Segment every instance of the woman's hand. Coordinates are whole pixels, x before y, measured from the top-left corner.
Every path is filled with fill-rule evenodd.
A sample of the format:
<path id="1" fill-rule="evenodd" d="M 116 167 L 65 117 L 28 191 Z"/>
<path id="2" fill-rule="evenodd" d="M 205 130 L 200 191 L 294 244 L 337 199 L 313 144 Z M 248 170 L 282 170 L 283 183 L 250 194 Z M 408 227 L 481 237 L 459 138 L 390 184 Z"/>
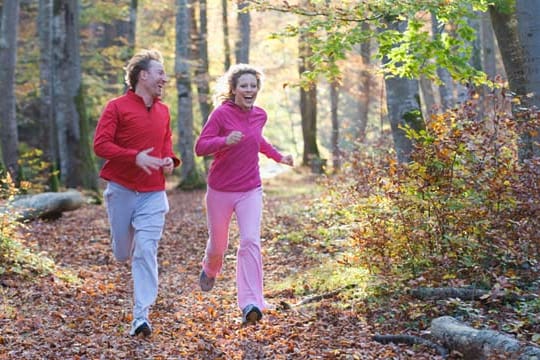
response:
<path id="1" fill-rule="evenodd" d="M 241 140 L 243 136 L 242 132 L 238 131 L 233 131 L 227 136 L 226 140 L 226 144 L 228 145 L 232 145 L 237 144 Z"/>
<path id="2" fill-rule="evenodd" d="M 294 160 L 292 156 L 293 155 L 288 154 L 288 155 L 283 156 L 280 162 L 281 163 L 286 165 L 293 166 L 294 164 Z"/>

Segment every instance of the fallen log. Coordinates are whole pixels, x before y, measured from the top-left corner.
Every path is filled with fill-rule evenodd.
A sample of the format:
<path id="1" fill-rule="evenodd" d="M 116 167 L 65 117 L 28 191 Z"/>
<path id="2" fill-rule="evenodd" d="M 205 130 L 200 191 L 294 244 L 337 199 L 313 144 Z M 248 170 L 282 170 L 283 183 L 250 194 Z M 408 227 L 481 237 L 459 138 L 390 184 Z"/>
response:
<path id="1" fill-rule="evenodd" d="M 518 294 L 511 292 L 495 292 L 491 290 L 487 290 L 471 287 L 420 287 L 410 290 L 411 296 L 421 300 L 443 300 L 451 298 L 458 298 L 462 300 L 481 300 L 488 301 L 499 300 L 509 302 L 527 301 L 536 299 L 538 296 L 534 294 Z"/>
<path id="2" fill-rule="evenodd" d="M 85 203 L 85 198 L 81 192 L 74 190 L 69 190 L 64 192 L 48 192 L 31 195 L 22 195 L 15 198 L 0 208 L 0 213 L 4 214 L 8 213 L 12 214 L 17 221 L 24 221 L 33 220 L 38 218 L 45 219 L 55 219 L 60 217 L 63 212 L 77 209 Z"/>
<path id="3" fill-rule="evenodd" d="M 465 360 L 503 359 L 530 360 L 540 360 L 540 348 L 524 344 L 513 337 L 503 333 L 491 330 L 481 330 L 475 329 L 449 316 L 444 316 L 432 320 L 431 327 L 431 336 L 449 350 L 459 352 Z"/>
<path id="4" fill-rule="evenodd" d="M 459 298 L 463 300 L 476 300 L 481 298 L 489 294 L 489 291 L 481 289 L 468 287 L 467 288 L 445 287 L 434 288 L 426 287 L 418 287 L 410 291 L 411 295 L 418 299 L 425 300 L 439 300 L 451 298 Z"/>

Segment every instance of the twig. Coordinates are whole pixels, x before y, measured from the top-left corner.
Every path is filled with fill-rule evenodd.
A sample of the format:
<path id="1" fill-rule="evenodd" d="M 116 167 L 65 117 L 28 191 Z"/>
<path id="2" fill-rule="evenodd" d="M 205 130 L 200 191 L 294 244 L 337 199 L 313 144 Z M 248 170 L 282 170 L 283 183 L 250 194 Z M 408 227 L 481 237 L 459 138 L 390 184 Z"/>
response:
<path id="1" fill-rule="evenodd" d="M 355 288 L 359 285 L 356 284 L 350 284 L 343 287 L 329 292 L 308 297 L 295 304 L 290 304 L 282 300 L 280 303 L 281 307 L 286 310 L 290 309 L 311 303 L 321 301 L 321 300 L 334 297 L 343 291 Z"/>

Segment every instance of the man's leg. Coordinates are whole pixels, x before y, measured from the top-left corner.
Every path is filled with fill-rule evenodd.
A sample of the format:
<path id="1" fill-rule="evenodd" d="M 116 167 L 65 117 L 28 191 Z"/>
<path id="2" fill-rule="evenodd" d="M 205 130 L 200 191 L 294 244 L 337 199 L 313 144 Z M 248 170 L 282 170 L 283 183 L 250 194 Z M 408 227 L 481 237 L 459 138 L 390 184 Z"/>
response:
<path id="1" fill-rule="evenodd" d="M 131 223 L 134 210 L 137 198 L 136 193 L 122 186 L 112 182 L 109 182 L 103 194 L 105 199 L 107 212 L 110 226 L 111 238 L 111 245 L 115 258 L 119 261 L 126 261 L 130 259 L 133 251 L 133 242 L 134 230 Z"/>
<path id="2" fill-rule="evenodd" d="M 134 288 L 134 306 L 133 313 L 134 319 L 148 319 L 149 309 L 156 299 L 158 291 L 158 269 L 157 258 L 158 244 L 163 232 L 165 220 L 165 215 L 169 210 L 167 197 L 164 191 L 159 192 L 143 193 L 138 193 L 137 205 L 132 224 L 135 230 L 135 234 L 134 238 L 135 244 L 132 261 L 132 272 Z"/>

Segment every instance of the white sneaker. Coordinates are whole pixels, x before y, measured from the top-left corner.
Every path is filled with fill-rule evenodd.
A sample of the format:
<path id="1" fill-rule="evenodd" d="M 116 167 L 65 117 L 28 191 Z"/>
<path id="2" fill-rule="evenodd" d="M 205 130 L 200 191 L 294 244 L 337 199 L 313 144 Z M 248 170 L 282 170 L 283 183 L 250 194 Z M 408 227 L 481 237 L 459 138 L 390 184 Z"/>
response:
<path id="1" fill-rule="evenodd" d="M 135 336 L 141 333 L 146 337 L 151 335 L 152 331 L 150 324 L 148 320 L 143 318 L 136 318 L 132 323 L 131 329 L 129 334 L 132 336 Z"/>

